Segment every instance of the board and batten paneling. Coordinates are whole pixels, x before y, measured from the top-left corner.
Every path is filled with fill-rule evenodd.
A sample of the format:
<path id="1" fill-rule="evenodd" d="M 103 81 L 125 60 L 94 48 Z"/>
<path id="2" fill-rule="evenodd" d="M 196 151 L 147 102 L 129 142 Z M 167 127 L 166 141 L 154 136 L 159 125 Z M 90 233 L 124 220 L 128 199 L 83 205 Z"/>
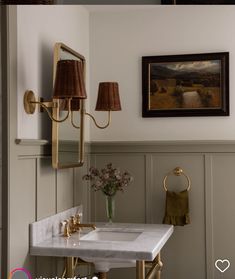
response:
<path id="1" fill-rule="evenodd" d="M 214 264 L 217 259 L 228 259 L 231 263 L 230 269 L 223 274 L 223 278 L 231 279 L 235 272 L 235 264 L 233 238 L 235 234 L 235 226 L 232 218 L 235 211 L 235 204 L 233 200 L 235 193 L 234 181 L 235 165 L 235 143 L 231 141 L 225 142 L 196 142 L 173 142 L 138 143 L 128 142 L 124 143 L 120 142 L 113 143 L 103 142 L 92 143 L 91 150 L 91 165 L 101 168 L 110 161 L 116 166 L 130 171 L 134 177 L 134 181 L 124 194 L 117 195 L 116 204 L 115 221 L 122 222 L 133 222 L 162 223 L 165 204 L 165 193 L 163 189 L 163 180 L 165 175 L 179 165 L 191 179 L 192 185 L 189 196 L 191 224 L 183 227 L 175 227 L 174 234 L 162 250 L 162 255 L 164 266 L 162 279 L 172 279 L 176 278 L 185 279 L 221 279 L 221 273 L 215 268 Z M 104 196 L 100 193 L 92 193 L 92 217 L 97 221 L 106 221 Z M 187 181 L 183 176 L 179 177 L 172 175 L 167 180 L 169 189 L 173 191 L 179 191 L 187 187 Z M 110 273 L 110 279 L 127 278 L 135 278 L 135 271 L 131 269 L 113 269 Z"/>
<path id="2" fill-rule="evenodd" d="M 192 186 L 189 192 L 189 200 L 191 224 L 183 227 L 176 227 L 173 235 L 163 250 L 162 257 L 165 263 L 165 267 L 163 273 L 163 278 L 190 278 L 192 279 L 205 278 L 206 272 L 205 238 L 206 233 L 205 222 L 205 209 L 204 190 L 205 186 L 204 181 L 204 156 L 195 154 L 176 154 L 173 153 L 169 154 L 160 154 L 152 155 L 152 177 L 151 184 L 149 191 L 152 203 L 151 210 L 151 223 L 162 223 L 162 219 L 164 214 L 165 200 L 165 192 L 163 189 L 163 181 L 164 177 L 169 171 L 173 170 L 176 166 L 180 166 L 190 178 L 192 182 Z M 167 184 L 170 191 L 179 191 L 184 190 L 187 186 L 187 180 L 183 177 L 176 177 L 172 175 L 167 178 Z M 195 264 L 195 260 L 197 257 L 197 264 Z"/>
<path id="3" fill-rule="evenodd" d="M 91 204 L 90 199 L 90 189 L 89 185 L 87 185 L 86 181 L 83 180 L 83 175 L 87 174 L 88 169 L 90 164 L 90 154 L 85 154 L 84 160 L 84 164 L 82 167 L 76 168 L 74 170 L 74 204 L 82 204 L 83 206 L 83 220 L 90 221 L 91 216 L 89 215 L 91 214 L 90 209 Z"/>
<path id="4" fill-rule="evenodd" d="M 10 219 L 10 263 L 9 270 L 18 267 L 23 267 L 29 270 L 33 278 L 41 276 L 51 278 L 62 275 L 64 265 L 62 257 L 61 259 L 50 257 L 33 257 L 29 255 L 29 224 L 33 222 L 47 217 L 70 208 L 83 202 L 84 196 L 88 201 L 88 195 L 85 190 L 89 188 L 84 188 L 83 197 L 79 193 L 79 186 L 76 180 L 81 180 L 81 174 L 87 172 L 87 164 L 78 169 L 65 169 L 53 170 L 51 163 L 51 156 L 48 155 L 48 148 L 42 148 L 42 143 L 39 141 L 23 141 L 22 139 L 16 147 L 16 159 L 14 162 L 15 173 L 11 183 L 10 196 L 11 200 Z M 84 216 L 89 217 L 86 211 Z"/>
<path id="5" fill-rule="evenodd" d="M 34 269 L 35 259 L 29 256 L 28 252 L 29 250 L 29 223 L 34 222 L 36 218 L 36 175 L 36 160 L 31 158 L 27 159 L 28 160 L 20 159 L 19 158 L 18 162 L 14 162 L 15 168 L 14 176 L 11 177 L 10 200 L 10 228 L 9 232 L 10 236 L 10 260 L 11 268 L 22 267 L 26 267 L 34 275 Z"/>
<path id="6" fill-rule="evenodd" d="M 114 155 L 106 155 L 96 156 L 91 158 L 91 164 L 92 164 L 98 167 L 104 166 L 111 162 L 112 162 L 114 166 L 120 166 L 120 169 L 124 170 L 127 169 L 135 178 L 135 182 L 126 189 L 125 193 L 118 193 L 115 198 L 116 202 L 115 209 L 116 213 L 114 221 L 119 222 L 144 223 L 146 218 L 145 213 L 145 175 L 144 171 L 145 167 L 145 156 L 136 154 L 131 155 L 121 154 Z M 91 206 L 93 207 L 92 214 L 92 219 L 96 221 L 106 221 L 105 202 L 105 198 L 103 194 L 99 192 L 93 193 Z M 134 197 L 133 206 L 130 202 Z"/>
<path id="7" fill-rule="evenodd" d="M 65 210 L 74 206 L 73 193 L 74 195 L 74 170 L 72 169 L 59 169 L 61 170 L 57 170 L 57 208 L 58 212 L 64 211 Z"/>
<path id="8" fill-rule="evenodd" d="M 212 216 L 211 214 L 212 224 L 212 236 L 210 240 L 213 248 L 213 255 L 214 259 L 227 259 L 231 262 L 231 266 L 223 275 L 223 279 L 227 279 L 234 278 L 235 270 L 235 243 L 234 245 L 235 227 L 234 222 L 235 204 L 234 200 L 235 194 L 235 185 L 234 181 L 235 167 L 235 154 L 218 154 L 214 155 L 211 155 L 211 168 L 212 172 L 211 195 L 212 197 L 211 202 Z M 213 279 L 221 279 L 221 273 L 215 269 Z"/>
<path id="9" fill-rule="evenodd" d="M 36 185 L 37 193 L 36 200 L 37 204 L 36 209 L 36 220 L 39 220 L 45 218 L 54 214 L 56 214 L 57 203 L 56 202 L 57 197 L 56 192 L 57 192 L 56 177 L 56 173 L 51 167 L 51 157 L 46 157 L 44 158 L 36 158 L 37 166 L 37 172 L 35 173 L 36 177 Z M 40 276 L 38 275 L 50 276 L 57 273 L 56 270 L 56 259 L 51 257 L 35 257 L 35 275 Z"/>
<path id="10" fill-rule="evenodd" d="M 36 159 L 37 167 L 36 179 L 37 179 L 36 183 L 37 197 L 36 196 L 37 202 L 37 206 L 36 219 L 39 220 L 52 215 L 56 213 L 56 179 L 56 172 L 51 170 L 51 158 L 47 157 L 49 158 L 38 158 Z"/>

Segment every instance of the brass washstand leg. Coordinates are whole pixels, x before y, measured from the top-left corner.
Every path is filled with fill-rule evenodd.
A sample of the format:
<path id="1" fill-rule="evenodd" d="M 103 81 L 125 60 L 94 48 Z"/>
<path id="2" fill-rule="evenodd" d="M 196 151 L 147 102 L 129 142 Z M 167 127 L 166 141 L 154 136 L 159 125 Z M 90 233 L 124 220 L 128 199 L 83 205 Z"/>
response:
<path id="1" fill-rule="evenodd" d="M 66 278 L 73 278 L 75 276 L 74 273 L 74 257 L 67 257 L 66 260 Z"/>
<path id="2" fill-rule="evenodd" d="M 156 279 L 160 279 L 161 277 L 161 273 L 163 265 L 162 261 L 161 260 L 161 256 L 160 251 L 158 255 L 157 256 L 157 260 L 156 258 L 158 265 L 159 269 L 158 270 L 156 273 Z"/>
<path id="3" fill-rule="evenodd" d="M 105 272 L 99 272 L 98 274 L 98 278 L 101 279 L 107 279 L 108 277 L 107 278 L 107 273 Z"/>
<path id="4" fill-rule="evenodd" d="M 145 262 L 143 261 L 136 261 L 136 279 L 145 279 Z"/>

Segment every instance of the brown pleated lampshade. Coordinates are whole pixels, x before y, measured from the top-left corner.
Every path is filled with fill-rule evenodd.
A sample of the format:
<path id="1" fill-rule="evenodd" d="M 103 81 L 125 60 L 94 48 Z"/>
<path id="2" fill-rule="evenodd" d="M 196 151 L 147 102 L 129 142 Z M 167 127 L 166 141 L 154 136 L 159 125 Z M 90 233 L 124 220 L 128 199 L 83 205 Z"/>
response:
<path id="1" fill-rule="evenodd" d="M 119 95 L 118 83 L 116 82 L 100 82 L 99 85 L 98 96 L 95 110 L 98 111 L 117 111 L 121 110 L 121 107 Z"/>
<path id="2" fill-rule="evenodd" d="M 57 64 L 56 75 L 54 87 L 54 93 L 53 98 L 61 99 L 66 98 L 78 98 L 83 99 L 87 98 L 85 87 L 85 84 L 83 71 L 83 67 L 81 62 L 76 60 L 60 60 Z"/>
<path id="3" fill-rule="evenodd" d="M 75 98 L 71 100 L 71 111 L 79 111 L 80 107 L 80 99 L 76 98 Z M 60 106 L 60 110 L 64 111 L 68 111 L 68 100 L 62 99 L 64 100 L 61 100 Z"/>

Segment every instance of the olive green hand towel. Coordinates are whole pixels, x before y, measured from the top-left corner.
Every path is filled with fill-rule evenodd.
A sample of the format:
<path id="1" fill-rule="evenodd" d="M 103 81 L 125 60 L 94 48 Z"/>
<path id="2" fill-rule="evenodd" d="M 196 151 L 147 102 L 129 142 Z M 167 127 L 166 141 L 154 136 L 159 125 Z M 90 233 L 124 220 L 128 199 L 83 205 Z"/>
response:
<path id="1" fill-rule="evenodd" d="M 189 211 L 188 192 L 189 191 L 185 190 L 184 191 L 176 193 L 177 192 L 166 191 L 166 198 L 165 215 L 163 221 L 164 224 L 171 224 L 177 226 L 183 226 L 189 224 L 190 224 Z"/>

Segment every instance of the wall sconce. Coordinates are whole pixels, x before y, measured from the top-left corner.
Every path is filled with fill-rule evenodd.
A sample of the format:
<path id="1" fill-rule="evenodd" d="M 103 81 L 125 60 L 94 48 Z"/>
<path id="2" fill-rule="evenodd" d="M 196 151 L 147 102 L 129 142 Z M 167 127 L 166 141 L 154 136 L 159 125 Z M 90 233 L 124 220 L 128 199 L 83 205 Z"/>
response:
<path id="1" fill-rule="evenodd" d="M 26 91 L 24 97 L 24 108 L 27 114 L 34 114 L 37 105 L 41 106 L 48 114 L 51 120 L 60 123 L 66 121 L 70 115 L 73 110 L 79 110 L 79 106 L 74 104 L 79 104 L 79 100 L 87 98 L 84 79 L 83 75 L 82 64 L 80 61 L 74 60 L 60 60 L 57 64 L 56 78 L 55 79 L 53 97 L 52 101 L 45 101 L 47 102 L 40 101 L 36 101 L 36 98 L 34 92 L 30 90 Z M 52 112 L 48 108 L 54 108 L 61 107 L 65 106 L 66 103 L 67 109 L 67 113 L 65 117 L 61 119 L 54 117 Z M 62 100 L 61 105 L 59 105 L 58 100 Z"/>
<path id="2" fill-rule="evenodd" d="M 54 87 L 52 100 L 48 101 L 43 101 L 37 100 L 33 91 L 29 90 L 24 93 L 24 108 L 26 113 L 32 114 L 36 111 L 36 106 L 40 106 L 45 110 L 52 121 L 52 164 L 53 168 L 68 168 L 82 166 L 84 162 L 84 118 L 86 115 L 90 117 L 98 128 L 103 129 L 108 127 L 111 122 L 111 111 L 117 111 L 121 110 L 121 106 L 120 102 L 118 84 L 117 82 L 101 82 L 99 85 L 97 101 L 95 111 L 108 111 L 108 122 L 103 126 L 98 124 L 94 116 L 85 110 L 85 99 L 87 98 L 85 86 L 85 58 L 81 55 L 68 47 L 62 43 L 56 43 L 54 51 Z M 67 121 L 70 121 L 72 127 L 80 130 L 80 136 L 78 140 L 79 144 L 77 161 L 64 164 L 60 161 L 59 150 L 59 142 L 58 131 L 60 123 Z M 74 56 L 79 60 L 70 59 L 60 60 L 59 51 L 65 51 Z M 74 111 L 78 111 L 80 115 L 79 125 L 75 124 L 73 113 Z M 60 113 L 65 111 L 66 115 L 60 118 Z"/>
<path id="3" fill-rule="evenodd" d="M 98 125 L 94 117 L 89 113 L 85 112 L 85 115 L 88 115 L 94 122 L 97 127 L 101 129 L 108 127 L 111 122 L 111 111 L 119 111 L 121 110 L 121 106 L 120 102 L 119 93 L 118 83 L 116 82 L 100 82 L 99 85 L 98 96 L 95 110 L 98 111 L 108 111 L 108 122 L 106 125 L 102 126 Z"/>

